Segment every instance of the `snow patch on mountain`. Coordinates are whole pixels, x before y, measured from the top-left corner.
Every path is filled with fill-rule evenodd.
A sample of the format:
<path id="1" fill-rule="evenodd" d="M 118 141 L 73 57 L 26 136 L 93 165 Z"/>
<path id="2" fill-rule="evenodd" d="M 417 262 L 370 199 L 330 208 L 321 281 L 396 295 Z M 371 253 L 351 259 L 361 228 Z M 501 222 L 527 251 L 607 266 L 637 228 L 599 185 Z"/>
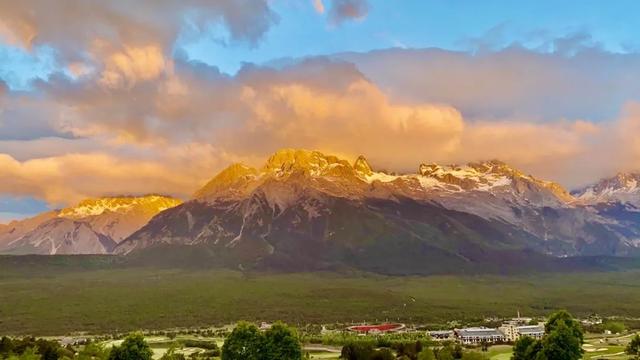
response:
<path id="1" fill-rule="evenodd" d="M 615 176 L 610 178 L 605 178 L 594 184 L 573 192 L 579 202 L 589 204 L 614 202 L 629 203 L 637 206 L 640 205 L 640 173 L 619 173 Z"/>
<path id="2" fill-rule="evenodd" d="M 4 227 L 0 228 L 0 252 L 19 254 L 97 254 L 110 253 L 116 245 L 144 225 L 154 216 L 160 212 L 181 204 L 180 200 L 158 195 L 149 195 L 138 197 L 109 197 L 83 200 L 78 205 L 17 222 L 13 222 Z"/>
<path id="3" fill-rule="evenodd" d="M 150 195 L 146 196 L 136 197 L 131 196 L 123 197 L 106 197 L 94 199 L 88 199 L 81 201 L 78 205 L 60 210 L 59 217 L 73 218 L 78 219 L 87 217 L 100 215 L 106 212 L 125 213 L 140 209 L 155 212 L 160 212 L 172 207 L 176 206 L 182 202 L 176 199 L 157 195 Z"/>
<path id="4" fill-rule="evenodd" d="M 363 177 L 369 184 L 378 181 L 384 183 L 388 183 L 396 181 L 406 181 L 417 180 L 424 190 L 434 190 L 456 192 L 471 190 L 484 191 L 489 191 L 495 188 L 510 186 L 512 181 L 510 177 L 503 173 L 495 172 L 493 166 L 487 166 L 481 169 L 470 165 L 460 166 L 454 165 L 444 166 L 432 164 L 431 165 L 421 164 L 419 168 L 418 174 L 392 175 L 382 172 L 373 172 Z"/>
<path id="5" fill-rule="evenodd" d="M 187 244 L 204 242 L 230 248 L 247 256 L 267 256 L 272 253 L 299 255 L 308 251 L 315 256 L 318 249 L 341 244 L 354 253 L 369 241 L 392 241 L 388 249 L 394 249 L 398 240 L 408 235 L 411 240 L 422 239 L 429 246 L 449 251 L 452 243 L 484 239 L 489 254 L 494 249 L 530 249 L 556 256 L 633 254 L 640 234 L 635 209 L 621 206 L 596 208 L 580 204 L 559 184 L 538 179 L 497 160 L 470 163 L 463 165 L 420 164 L 417 172 L 396 174 L 375 170 L 362 155 L 352 162 L 315 151 L 286 149 L 276 152 L 260 169 L 236 164 L 222 171 L 198 192 L 192 201 L 157 216 L 139 231 L 116 246 L 115 252 L 123 254 L 160 243 Z M 193 212 L 188 228 L 181 226 L 187 209 Z M 465 246 L 453 248 L 457 251 L 466 251 Z"/>

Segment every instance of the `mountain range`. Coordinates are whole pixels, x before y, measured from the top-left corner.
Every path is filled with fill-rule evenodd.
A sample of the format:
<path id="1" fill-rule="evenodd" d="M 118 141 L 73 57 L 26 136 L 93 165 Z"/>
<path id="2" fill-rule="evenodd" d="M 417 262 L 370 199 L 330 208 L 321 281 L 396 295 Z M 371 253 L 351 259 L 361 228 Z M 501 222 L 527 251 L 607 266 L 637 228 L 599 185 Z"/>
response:
<path id="1" fill-rule="evenodd" d="M 158 257 L 166 259 L 192 254 L 233 267 L 262 267 L 298 270 L 344 267 L 387 273 L 431 273 L 505 265 L 526 266 L 530 263 L 544 263 L 560 258 L 599 256 L 640 256 L 640 175 L 622 174 L 571 193 L 558 184 L 533 177 L 496 160 L 459 165 L 419 164 L 414 173 L 397 174 L 374 170 L 362 155 L 352 163 L 338 157 L 308 150 L 285 149 L 275 152 L 260 169 L 235 163 L 222 171 L 184 202 L 166 197 L 154 196 L 87 200 L 77 206 L 0 226 L 0 251 L 7 253 L 71 254 L 80 253 L 111 253 L 141 258 Z"/>
<path id="2" fill-rule="evenodd" d="M 597 183 L 579 190 L 572 192 L 577 198 L 577 200 L 586 203 L 623 203 L 630 204 L 636 207 L 640 206 L 640 173 L 619 173 L 614 177 L 602 180 Z"/>
<path id="3" fill-rule="evenodd" d="M 140 197 L 109 197 L 85 200 L 73 207 L 46 212 L 35 217 L 20 221 L 13 221 L 8 224 L 0 225 L 0 252 L 12 254 L 110 254 L 118 244 L 146 223 L 155 215 L 161 211 L 180 204 L 180 200 L 158 195 L 149 195 Z"/>

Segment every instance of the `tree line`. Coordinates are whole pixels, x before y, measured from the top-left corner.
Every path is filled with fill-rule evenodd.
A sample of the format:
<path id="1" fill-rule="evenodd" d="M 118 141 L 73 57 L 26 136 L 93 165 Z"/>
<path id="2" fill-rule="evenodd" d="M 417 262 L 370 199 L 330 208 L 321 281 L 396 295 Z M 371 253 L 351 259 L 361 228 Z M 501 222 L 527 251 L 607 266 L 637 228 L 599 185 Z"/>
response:
<path id="1" fill-rule="evenodd" d="M 419 341 L 412 343 L 395 343 L 388 348 L 375 348 L 369 343 L 360 343 L 356 342 L 345 345 L 342 349 L 340 358 L 346 360 L 446 360 L 454 360 L 458 359 L 467 360 L 480 360 L 489 359 L 486 355 L 476 351 L 471 351 L 462 347 L 460 344 L 455 344 L 448 342 L 438 346 L 428 346 Z"/>
<path id="2" fill-rule="evenodd" d="M 583 351 L 582 347 L 584 340 L 583 331 L 579 322 L 573 318 L 571 314 L 565 311 L 558 311 L 550 316 L 545 326 L 545 335 L 540 341 L 526 336 L 521 337 L 514 345 L 512 360 L 582 360 Z M 421 340 L 413 343 L 394 344 L 389 348 L 376 348 L 371 343 L 361 342 L 355 342 L 345 345 L 342 350 L 341 359 L 350 360 L 389 360 L 393 359 L 412 360 L 476 360 L 489 359 L 484 353 L 464 348 L 460 345 L 447 342 L 434 346 L 426 346 Z M 637 359 L 640 360 L 640 336 L 637 341 L 633 340 L 626 351 L 630 354 L 636 354 Z"/>
<path id="3" fill-rule="evenodd" d="M 193 359 L 211 359 L 219 357 L 223 360 L 301 360 L 309 356 L 303 352 L 300 338 L 295 330 L 282 323 L 276 323 L 264 332 L 252 324 L 241 321 L 225 339 L 223 346 L 219 348 L 215 342 L 203 340 L 184 340 L 189 342 L 186 346 L 202 348 L 206 351 L 188 356 Z M 4 337 L 0 339 L 0 359 L 15 360 L 151 360 L 153 352 L 141 333 L 133 333 L 126 337 L 121 345 L 108 349 L 94 343 L 86 344 L 77 351 L 71 346 L 62 347 L 58 342 L 30 337 L 15 339 Z M 362 342 L 355 340 L 346 344 L 342 348 L 340 359 L 347 360 L 477 360 L 489 359 L 484 353 L 464 348 L 459 344 L 448 342 L 437 344 L 420 339 L 411 341 L 397 341 L 382 345 L 363 338 Z M 514 344 L 512 360 L 578 360 L 582 358 L 584 336 L 580 323 L 564 310 L 551 315 L 545 325 L 545 336 L 539 340 L 528 337 L 522 337 Z M 636 335 L 628 345 L 626 352 L 634 358 L 640 360 L 640 336 Z M 161 360 L 186 360 L 185 356 L 172 347 L 163 356 Z"/>
<path id="4" fill-rule="evenodd" d="M 184 340 L 184 346 L 197 347 L 206 350 L 189 357 L 195 359 L 211 359 L 220 357 L 224 360 L 297 360 L 302 359 L 302 347 L 296 332 L 291 328 L 281 323 L 276 323 L 269 329 L 263 332 L 254 325 L 241 321 L 227 337 L 221 350 L 214 342 L 199 340 Z M 141 333 L 134 333 L 127 336 L 121 345 L 106 348 L 96 343 L 89 343 L 81 347 L 77 351 L 71 346 L 62 346 L 56 341 L 27 337 L 20 339 L 13 339 L 6 337 L 0 338 L 0 359 L 13 360 L 152 360 L 153 352 Z M 176 347 L 170 347 L 160 360 L 187 360 L 183 354 L 176 351 Z"/>
<path id="5" fill-rule="evenodd" d="M 584 338 L 582 328 L 579 322 L 573 318 L 571 314 L 566 311 L 558 311 L 550 316 L 545 326 L 545 336 L 540 340 L 536 340 L 530 337 L 522 337 L 514 344 L 512 360 L 577 360 L 582 359 Z"/>

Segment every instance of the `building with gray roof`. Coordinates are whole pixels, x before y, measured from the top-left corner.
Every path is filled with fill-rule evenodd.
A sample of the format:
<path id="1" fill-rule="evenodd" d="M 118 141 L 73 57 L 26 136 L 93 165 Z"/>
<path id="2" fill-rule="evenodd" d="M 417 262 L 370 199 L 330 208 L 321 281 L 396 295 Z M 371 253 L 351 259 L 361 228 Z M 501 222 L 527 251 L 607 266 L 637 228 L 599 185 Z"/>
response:
<path id="1" fill-rule="evenodd" d="M 455 332 L 456 336 L 461 343 L 467 345 L 474 345 L 484 343 L 488 343 L 488 344 L 501 342 L 505 342 L 505 337 L 503 333 L 496 329 L 483 327 L 473 327 L 475 328 L 456 329 Z"/>

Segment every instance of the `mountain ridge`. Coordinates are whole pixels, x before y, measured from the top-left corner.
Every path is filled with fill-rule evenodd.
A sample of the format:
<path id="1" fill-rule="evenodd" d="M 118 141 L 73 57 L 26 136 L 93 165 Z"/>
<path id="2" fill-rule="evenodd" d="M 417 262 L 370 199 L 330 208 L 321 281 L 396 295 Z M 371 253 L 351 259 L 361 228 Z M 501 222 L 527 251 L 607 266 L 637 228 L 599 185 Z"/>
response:
<path id="1" fill-rule="evenodd" d="M 492 267 L 511 266 L 525 258 L 539 259 L 531 262 L 546 263 L 545 257 L 556 258 L 590 256 L 640 256 L 640 220 L 633 206 L 617 203 L 584 202 L 558 184 L 531 176 L 499 160 L 473 162 L 463 165 L 417 164 L 416 171 L 399 174 L 376 170 L 364 156 L 358 156 L 353 162 L 317 151 L 298 149 L 282 149 L 270 156 L 261 167 L 253 167 L 240 163 L 232 164 L 215 175 L 183 203 L 169 199 L 170 206 L 160 206 L 146 219 L 129 228 L 120 236 L 108 230 L 110 215 L 127 213 L 121 198 L 82 202 L 75 207 L 61 210 L 65 217 L 54 216 L 58 221 L 58 238 L 80 233 L 90 240 L 84 251 L 134 256 L 163 256 L 160 252 L 183 254 L 182 247 L 197 247 L 210 256 L 212 263 L 241 268 L 264 267 L 288 270 L 308 270 L 346 267 L 385 273 L 433 273 L 443 269 Z M 35 232 L 23 237 L 28 243 L 43 242 L 41 248 L 54 249 L 53 245 L 42 233 Z M 0 249 L 5 231 L 0 226 Z M 68 246 L 63 253 L 77 251 Z"/>
<path id="2" fill-rule="evenodd" d="M 112 252 L 116 245 L 123 240 L 153 217 L 157 213 L 179 204 L 180 200 L 158 195 L 146 195 L 144 196 L 113 196 L 98 198 L 86 199 L 74 206 L 52 211 L 27 219 L 11 222 L 0 228 L 0 252 L 5 253 L 23 254 L 27 253 L 46 254 L 103 254 Z"/>
<path id="3" fill-rule="evenodd" d="M 363 155 L 351 162 L 313 150 L 284 149 L 275 153 L 258 169 L 239 164 L 232 165 L 218 174 L 188 201 L 157 216 L 115 248 L 116 254 L 130 254 L 161 246 L 207 245 L 214 253 L 239 266 L 265 265 L 294 269 L 342 265 L 384 272 L 427 272 L 432 266 L 423 262 L 462 266 L 466 263 L 500 261 L 495 254 L 507 251 L 515 253 L 532 251 L 544 256 L 624 256 L 637 254 L 640 227 L 625 228 L 629 225 L 576 202 L 574 197 L 559 184 L 535 178 L 496 160 L 457 165 L 420 164 L 415 173 L 391 174 L 373 169 Z M 375 265 L 376 260 L 387 265 Z"/>
<path id="4" fill-rule="evenodd" d="M 578 201 L 589 204 L 607 202 L 615 202 L 630 203 L 640 207 L 640 172 L 621 172 L 612 177 L 604 178 L 593 184 L 580 189 L 575 190 L 573 194 Z"/>

